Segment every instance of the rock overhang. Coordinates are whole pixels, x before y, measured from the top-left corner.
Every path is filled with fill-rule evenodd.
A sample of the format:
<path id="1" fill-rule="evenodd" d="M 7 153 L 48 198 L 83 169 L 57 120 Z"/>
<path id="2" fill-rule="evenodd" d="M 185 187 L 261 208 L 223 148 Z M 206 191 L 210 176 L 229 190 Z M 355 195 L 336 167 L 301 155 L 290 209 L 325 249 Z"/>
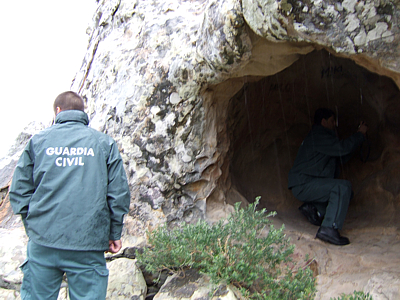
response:
<path id="1" fill-rule="evenodd" d="M 296 62 L 282 71 L 271 76 L 235 78 L 215 87 L 216 101 L 227 98 L 225 106 L 227 110 L 225 138 L 230 147 L 225 156 L 230 167 L 226 170 L 233 176 L 225 176 L 229 182 L 222 186 L 238 189 L 248 201 L 253 201 L 256 196 L 262 195 L 265 202 L 261 201 L 261 205 L 273 210 L 293 210 L 298 203 L 287 188 L 287 175 L 296 155 L 298 147 L 311 127 L 314 111 L 319 107 L 329 107 L 338 114 L 338 134 L 344 138 L 355 132 L 360 121 L 365 120 L 369 126 L 368 141 L 358 150 L 349 164 L 343 166 L 342 176 L 353 181 L 356 195 L 352 205 L 359 207 L 371 205 L 366 195 L 362 196 L 363 181 L 391 164 L 387 162 L 383 162 L 382 158 L 392 153 L 396 147 L 387 141 L 397 139 L 395 117 L 398 105 L 399 91 L 394 81 L 387 77 L 377 75 L 357 65 L 353 61 L 334 56 L 325 50 L 316 50 L 308 54 L 301 56 Z M 234 96 L 224 92 L 230 84 L 236 87 Z M 375 186 L 375 193 L 383 187 Z"/>
<path id="2" fill-rule="evenodd" d="M 139 1 L 106 1 L 100 5 L 93 25 L 88 54 L 81 71 L 76 78 L 73 88 L 82 87 L 81 91 L 87 100 L 93 125 L 117 138 L 125 161 L 135 205 L 149 205 L 154 210 L 162 210 L 168 223 L 185 221 L 190 222 L 210 216 L 210 207 L 216 208 L 221 203 L 221 211 L 230 212 L 229 203 L 246 200 L 231 181 L 232 160 L 238 152 L 232 144 L 238 143 L 231 135 L 232 101 L 243 88 L 247 89 L 258 81 L 275 76 L 276 80 L 288 69 L 315 51 L 328 55 L 332 61 L 341 58 L 358 64 L 377 74 L 389 76 L 398 84 L 399 80 L 395 50 L 398 46 L 396 19 L 398 11 L 394 3 L 366 1 L 363 7 L 353 1 L 336 2 L 332 1 L 226 1 L 198 1 L 189 9 L 188 3 L 168 1 L 161 5 L 147 5 Z M 285 121 L 275 123 L 277 127 L 294 130 L 298 135 L 306 130 L 306 116 L 303 109 L 301 127 L 290 123 L 295 113 L 291 111 Z M 279 170 L 283 185 L 288 166 L 295 155 L 294 145 L 285 167 Z M 338 107 L 344 126 L 349 118 L 344 112 L 353 109 L 350 104 L 343 110 L 343 103 Z M 382 124 L 383 108 L 375 105 L 376 117 Z M 285 82 L 276 82 L 277 92 L 285 92 Z M 325 67 L 325 76 L 331 76 L 330 72 L 339 72 L 337 68 Z M 286 191 L 281 191 L 278 198 L 290 198 Z M 364 29 L 366 37 L 374 35 L 375 39 L 360 38 Z M 323 103 L 313 100 L 312 110 Z M 386 22 L 388 31 L 382 30 L 381 22 Z M 315 89 L 306 96 L 317 92 L 321 95 L 321 89 Z M 379 152 L 385 147 L 379 141 Z M 274 151 L 279 151 L 275 142 Z M 338 88 L 335 97 L 341 92 Z"/>

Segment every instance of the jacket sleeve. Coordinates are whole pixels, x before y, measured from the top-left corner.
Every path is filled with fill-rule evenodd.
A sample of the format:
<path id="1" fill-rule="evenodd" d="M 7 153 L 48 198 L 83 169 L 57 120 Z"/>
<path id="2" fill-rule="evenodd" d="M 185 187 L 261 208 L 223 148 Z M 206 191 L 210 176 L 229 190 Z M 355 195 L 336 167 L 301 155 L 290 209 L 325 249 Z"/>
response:
<path id="1" fill-rule="evenodd" d="M 356 150 L 358 146 L 360 146 L 365 139 L 364 135 L 359 131 L 348 138 L 343 140 L 338 140 L 335 136 L 325 135 L 321 138 L 315 140 L 317 151 L 323 154 L 334 157 L 343 157 L 347 156 L 352 153 Z"/>
<path id="2" fill-rule="evenodd" d="M 13 210 L 15 214 L 20 214 L 25 225 L 25 220 L 29 209 L 29 205 L 31 198 L 35 191 L 34 179 L 33 178 L 34 160 L 31 140 L 30 140 L 24 150 L 17 164 L 14 172 L 9 194 L 10 196 L 10 202 Z"/>
<path id="3" fill-rule="evenodd" d="M 125 171 L 123 167 L 123 162 L 119 152 L 118 147 L 115 142 L 113 142 L 111 148 L 109 157 L 107 162 L 108 174 L 108 180 L 107 199 L 110 212 L 111 224 L 109 240 L 120 240 L 123 224 L 123 216 L 129 212 L 130 196 L 130 192 Z"/>

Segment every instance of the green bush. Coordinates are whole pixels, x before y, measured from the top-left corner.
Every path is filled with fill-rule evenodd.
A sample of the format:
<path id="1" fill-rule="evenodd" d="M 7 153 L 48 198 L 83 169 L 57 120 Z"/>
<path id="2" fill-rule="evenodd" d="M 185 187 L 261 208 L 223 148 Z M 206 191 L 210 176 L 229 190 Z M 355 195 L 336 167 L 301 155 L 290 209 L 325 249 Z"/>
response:
<path id="1" fill-rule="evenodd" d="M 208 275 L 214 284 L 223 283 L 232 284 L 241 290 L 243 294 L 252 299 L 313 299 L 315 294 L 315 281 L 312 275 L 312 271 L 307 267 L 301 268 L 291 261 L 290 256 L 293 252 L 294 248 L 284 233 L 284 226 L 276 230 L 268 218 L 277 214 L 273 212 L 267 214 L 265 209 L 259 211 L 255 210 L 260 198 L 257 198 L 255 203 L 244 209 L 240 209 L 240 203 L 236 203 L 234 212 L 225 222 L 221 221 L 211 226 L 203 220 L 194 225 L 187 224 L 180 228 L 169 230 L 164 225 L 149 233 L 149 248 L 144 249 L 143 254 L 137 253 L 138 262 L 150 272 L 155 272 L 167 269 L 178 272 L 193 268 L 204 274 Z"/>
<path id="2" fill-rule="evenodd" d="M 331 300 L 373 300 L 372 296 L 369 295 L 369 293 L 365 294 L 361 291 L 353 291 L 355 292 L 351 295 L 342 294 L 339 298 L 331 298 Z"/>

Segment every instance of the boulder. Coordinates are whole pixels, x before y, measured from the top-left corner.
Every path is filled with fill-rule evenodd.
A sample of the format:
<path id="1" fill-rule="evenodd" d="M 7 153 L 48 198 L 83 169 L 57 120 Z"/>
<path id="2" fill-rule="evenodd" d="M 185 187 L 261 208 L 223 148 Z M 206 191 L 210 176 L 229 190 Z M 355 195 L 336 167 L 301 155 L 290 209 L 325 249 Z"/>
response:
<path id="1" fill-rule="evenodd" d="M 223 285 L 216 286 L 211 284 L 208 277 L 200 274 L 195 270 L 188 270 L 183 273 L 178 273 L 169 277 L 161 288 L 159 292 L 155 295 L 154 300 L 174 300 L 189 299 L 187 300 L 203 299 L 218 300 L 216 299 L 227 300 L 235 300 L 242 299 L 241 295 L 237 290 L 237 289 L 231 286 Z"/>
<path id="2" fill-rule="evenodd" d="M 107 299 L 114 300 L 132 299 L 143 300 L 145 299 L 147 292 L 147 287 L 142 273 L 135 263 L 135 260 L 125 258 L 121 258 L 112 261 L 107 264 L 108 268 L 110 272 L 108 284 L 107 295 Z"/>

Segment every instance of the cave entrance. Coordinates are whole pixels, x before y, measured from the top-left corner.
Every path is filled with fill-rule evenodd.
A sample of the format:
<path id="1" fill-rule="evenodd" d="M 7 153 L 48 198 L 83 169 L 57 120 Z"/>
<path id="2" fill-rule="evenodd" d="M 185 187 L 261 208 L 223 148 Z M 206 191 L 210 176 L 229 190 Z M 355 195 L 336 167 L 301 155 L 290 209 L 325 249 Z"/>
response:
<path id="1" fill-rule="evenodd" d="M 397 115 L 400 111 L 398 86 L 389 78 L 375 74 L 355 64 L 352 60 L 336 57 L 324 50 L 316 50 L 306 55 L 302 55 L 298 60 L 282 71 L 271 76 L 261 77 L 248 76 L 232 79 L 230 85 L 225 83 L 223 88 L 218 91 L 221 95 L 231 87 L 238 83 L 241 87 L 227 103 L 226 132 L 229 142 L 229 148 L 225 160 L 223 172 L 229 172 L 229 176 L 223 175 L 221 180 L 230 181 L 225 186 L 226 202 L 233 204 L 239 200 L 253 202 L 256 196 L 261 196 L 260 207 L 278 211 L 278 213 L 293 212 L 302 203 L 295 199 L 287 188 L 287 176 L 302 141 L 311 128 L 314 111 L 320 107 L 328 107 L 337 113 L 338 133 L 341 138 L 346 138 L 356 131 L 360 120 L 366 121 L 369 127 L 368 140 L 347 164 L 343 166 L 341 177 L 352 181 L 355 197 L 348 211 L 364 213 L 369 210 L 372 215 L 384 203 L 390 205 L 399 194 L 400 184 L 393 183 L 394 177 L 383 192 L 378 178 L 372 178 L 390 164 L 390 158 L 382 165 L 382 157 L 391 147 L 387 132 L 394 142 L 399 123 Z M 371 192 L 376 196 L 371 200 Z M 370 185 L 376 185 L 372 191 Z"/>

